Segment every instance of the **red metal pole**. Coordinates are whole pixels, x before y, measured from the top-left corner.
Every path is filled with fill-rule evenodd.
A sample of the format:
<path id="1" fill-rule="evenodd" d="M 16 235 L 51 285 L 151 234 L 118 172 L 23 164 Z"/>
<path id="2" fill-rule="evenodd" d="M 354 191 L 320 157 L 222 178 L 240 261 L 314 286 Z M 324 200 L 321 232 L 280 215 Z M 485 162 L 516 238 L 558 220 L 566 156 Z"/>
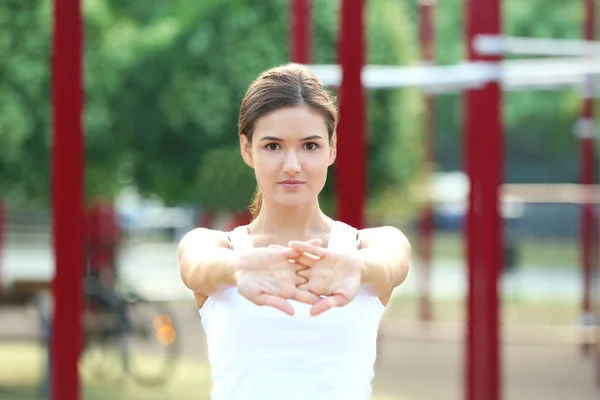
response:
<path id="1" fill-rule="evenodd" d="M 432 320 L 431 289 L 431 271 L 434 219 L 433 207 L 429 197 L 423 207 L 422 214 L 420 220 L 420 227 L 419 248 L 421 263 L 421 294 L 419 315 L 422 322 L 428 322 Z M 435 0 L 419 0 L 421 58 L 423 64 L 431 64 L 435 61 L 434 40 L 434 25 L 433 16 Z M 435 113 L 435 96 L 424 92 L 423 96 L 424 104 L 424 114 L 425 158 L 428 174 L 434 171 L 435 154 L 434 147 Z"/>
<path id="2" fill-rule="evenodd" d="M 466 400 L 499 400 L 501 396 L 499 333 L 499 307 L 498 280 L 503 261 L 502 242 L 502 227 L 499 209 L 499 197 L 503 165 L 501 113 L 501 90 L 498 79 L 478 89 L 468 90 L 466 94 L 465 123 L 465 166 L 470 182 L 469 200 L 466 226 L 468 277 L 466 347 L 465 396 Z M 467 52 L 470 62 L 485 61 L 498 66 L 499 56 L 483 57 L 473 49 L 474 38 L 479 34 L 499 35 L 501 31 L 501 19 L 500 0 L 467 0 Z"/>
<path id="3" fill-rule="evenodd" d="M 292 62 L 303 64 L 307 64 L 310 62 L 311 46 L 311 12 L 312 0 L 291 0 L 291 25 L 290 56 Z"/>
<path id="4" fill-rule="evenodd" d="M 53 283 L 54 310 L 53 315 L 51 347 L 52 358 L 51 371 L 51 398 L 55 400 L 76 400 L 80 398 L 80 387 L 78 371 L 78 362 L 81 344 L 81 325 L 80 321 L 82 308 L 81 287 L 83 268 L 83 240 L 84 236 L 83 223 L 83 175 L 84 171 L 82 121 L 83 98 L 82 79 L 82 29 L 81 0 L 54 0 L 53 56 L 52 65 L 53 135 L 52 180 L 53 220 L 53 232 L 55 259 L 55 275 Z"/>
<path id="5" fill-rule="evenodd" d="M 360 229 L 364 226 L 363 216 L 366 193 L 366 143 L 364 97 L 361 74 L 364 63 L 364 24 L 363 20 L 364 0 L 343 0 L 341 4 L 341 20 L 339 44 L 339 60 L 342 70 L 342 79 L 339 94 L 339 119 L 337 141 L 337 157 L 335 167 L 335 182 L 338 220 Z"/>
<path id="6" fill-rule="evenodd" d="M 594 139 L 595 133 L 593 81 L 592 77 L 586 77 L 586 83 L 583 91 L 582 112 L 578 135 L 580 139 L 580 182 L 582 186 L 583 201 L 581 207 L 581 263 L 583 282 L 582 311 L 582 323 L 585 330 L 593 323 L 593 317 L 590 298 L 593 254 L 593 224 L 595 217 L 593 205 L 593 187 L 595 180 L 595 162 Z M 584 9 L 583 39 L 588 40 L 595 40 L 595 0 L 585 0 Z M 585 340 L 581 349 L 587 353 L 590 349 L 589 342 Z"/>

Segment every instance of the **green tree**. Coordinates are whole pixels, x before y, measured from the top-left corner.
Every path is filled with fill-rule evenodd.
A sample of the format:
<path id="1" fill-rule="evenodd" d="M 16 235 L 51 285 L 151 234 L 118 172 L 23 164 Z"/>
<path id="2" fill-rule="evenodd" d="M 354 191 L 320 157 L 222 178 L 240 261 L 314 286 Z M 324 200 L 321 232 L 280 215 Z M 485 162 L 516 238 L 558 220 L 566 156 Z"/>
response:
<path id="1" fill-rule="evenodd" d="M 288 0 L 239 0 L 224 2 L 218 0 L 165 2 L 157 0 L 136 2 L 85 0 L 86 192 L 89 201 L 114 195 L 124 184 L 134 184 L 144 194 L 156 193 L 168 204 L 188 203 L 238 211 L 246 208 L 254 191 L 253 172 L 242 161 L 238 151 L 237 118 L 240 102 L 249 83 L 263 70 L 288 61 Z M 3 32 L 0 49 L 16 56 L 0 59 L 4 79 L 0 83 L 0 102 L 10 111 L 0 114 L 0 179 L 5 193 L 17 193 L 19 198 L 47 204 L 49 191 L 50 107 L 50 69 L 49 65 L 51 13 L 49 0 L 13 1 L 0 4 L 0 21 Z M 390 207 L 385 201 L 375 201 L 408 188 L 419 166 L 418 95 L 413 89 L 372 91 L 368 92 L 369 170 L 369 188 L 374 209 Z M 402 4 L 389 0 L 369 0 L 368 5 L 368 62 L 380 64 L 408 64 L 416 58 L 410 19 L 404 13 Z M 314 12 L 314 62 L 334 63 L 337 58 L 338 3 L 325 0 L 316 0 Z M 332 186 L 331 181 L 323 197 L 331 205 Z"/>
<path id="2" fill-rule="evenodd" d="M 122 107 L 119 132 L 127 135 L 140 159 L 135 164 L 135 181 L 145 191 L 156 191 L 167 201 L 225 205 L 235 210 L 245 209 L 254 191 L 252 186 L 235 186 L 239 189 L 232 193 L 228 184 L 219 184 L 210 171 L 228 176 L 234 183 L 252 178 L 252 172 L 239 157 L 236 121 L 240 102 L 249 83 L 263 70 L 288 61 L 288 0 L 273 0 L 268 2 L 248 1 L 226 2 L 208 1 L 200 8 L 188 2 L 187 16 L 171 45 L 145 54 L 131 71 L 124 86 L 142 101 L 131 101 Z M 407 187 L 419 166 L 418 125 L 415 121 L 419 103 L 414 90 L 372 91 L 368 93 L 369 131 L 369 184 L 372 199 L 392 188 L 397 191 Z M 399 3 L 386 0 L 373 0 L 368 3 L 367 25 L 368 35 L 368 62 L 382 64 L 405 64 L 414 60 L 415 51 L 409 22 Z M 320 0 L 314 6 L 314 63 L 336 63 L 337 24 L 338 10 L 335 2 Z M 331 206 L 332 184 L 331 178 L 324 194 L 325 202 Z M 129 118 L 144 113 L 146 118 Z M 213 152 L 218 152 L 218 156 L 208 156 Z M 150 158 L 155 162 L 142 162 Z"/>
<path id="3" fill-rule="evenodd" d="M 47 198 L 49 161 L 48 150 L 50 141 L 49 126 L 49 67 L 49 42 L 48 9 L 44 3 L 36 0 L 8 0 L 0 3 L 0 54 L 6 55 L 0 58 L 0 117 L 0 192 L 5 200 L 14 202 L 26 199 Z"/>
<path id="4" fill-rule="evenodd" d="M 47 206 L 50 199 L 52 125 L 51 112 L 51 42 L 52 10 L 50 0 L 11 0 L 0 3 L 0 52 L 11 55 L 0 59 L 0 119 L 0 181 L 2 196 L 9 204 Z M 115 43 L 107 43 L 119 26 L 110 10 L 100 0 L 87 0 L 85 4 L 85 56 L 84 82 L 86 94 L 84 120 L 86 163 L 86 197 L 90 203 L 101 197 L 112 197 L 119 188 L 119 173 L 127 152 L 126 144 L 113 129 L 113 116 L 117 105 L 113 100 L 123 92 L 122 81 L 123 72 L 128 66 L 126 61 L 135 57 Z M 137 35 L 144 38 L 144 31 Z"/>
<path id="5" fill-rule="evenodd" d="M 368 163 L 368 211 L 372 218 L 383 219 L 386 215 L 403 213 L 410 210 L 411 189 L 422 167 L 421 128 L 419 116 L 421 104 L 419 90 L 412 88 L 392 89 L 369 90 L 365 92 L 367 97 Z M 417 60 L 417 50 L 414 32 L 414 25 L 406 11 L 406 7 L 399 2 L 384 0 L 371 0 L 366 3 L 365 25 L 366 29 L 366 63 L 377 65 L 408 65 L 415 64 Z M 315 64 L 335 64 L 337 59 L 337 39 L 339 11 L 336 3 L 322 0 L 315 3 L 315 36 L 318 40 L 315 50 Z M 331 174 L 325 193 L 326 204 L 330 206 L 333 199 L 333 174 Z"/>
<path id="6" fill-rule="evenodd" d="M 504 93 L 504 125 L 507 136 L 507 179 L 511 181 L 571 180 L 576 178 L 576 139 L 573 134 L 573 125 L 579 114 L 580 94 L 570 89 L 553 91 L 525 91 Z M 503 30 L 506 35 L 528 37 L 578 39 L 582 36 L 583 1 L 555 0 L 551 5 L 542 0 L 523 1 L 519 0 L 504 0 L 503 5 Z M 447 65 L 463 61 L 466 55 L 465 34 L 465 9 L 461 0 L 436 1 L 436 56 L 438 64 Z M 438 122 L 437 155 L 441 170 L 461 168 L 462 138 L 462 94 L 441 96 L 438 100 L 437 115 Z M 416 9 L 413 5 L 410 12 L 416 18 Z"/>

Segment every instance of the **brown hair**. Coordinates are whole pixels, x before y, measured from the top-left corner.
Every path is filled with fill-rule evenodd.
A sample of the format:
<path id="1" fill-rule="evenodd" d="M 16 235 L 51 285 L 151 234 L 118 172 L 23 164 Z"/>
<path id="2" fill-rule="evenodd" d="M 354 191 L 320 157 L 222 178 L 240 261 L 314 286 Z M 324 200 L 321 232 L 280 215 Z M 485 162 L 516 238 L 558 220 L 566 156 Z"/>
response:
<path id="1" fill-rule="evenodd" d="M 250 85 L 242 101 L 239 116 L 239 135 L 246 135 L 248 139 L 248 144 L 251 145 L 255 126 L 258 120 L 266 114 L 282 108 L 306 105 L 321 113 L 327 126 L 329 139 L 331 143 L 336 128 L 338 115 L 334 99 L 322 85 L 314 74 L 308 68 L 294 63 L 272 68 L 260 74 L 256 80 Z M 249 207 L 253 219 L 259 214 L 262 204 L 262 194 L 258 186 L 254 198 Z"/>

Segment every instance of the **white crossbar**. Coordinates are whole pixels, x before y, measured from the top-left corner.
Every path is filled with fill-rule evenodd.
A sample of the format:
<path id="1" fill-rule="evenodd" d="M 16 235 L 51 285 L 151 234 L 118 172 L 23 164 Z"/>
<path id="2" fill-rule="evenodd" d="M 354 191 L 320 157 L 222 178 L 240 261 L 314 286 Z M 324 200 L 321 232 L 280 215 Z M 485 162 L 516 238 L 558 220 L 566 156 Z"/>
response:
<path id="1" fill-rule="evenodd" d="M 392 66 L 368 65 L 363 68 L 362 77 L 363 84 L 366 88 L 377 89 L 388 89 L 404 87 L 418 87 L 424 90 L 436 93 L 449 93 L 482 86 L 491 81 L 499 80 L 504 89 L 508 91 L 527 90 L 554 90 L 567 87 L 583 88 L 587 78 L 600 75 L 600 60 L 564 58 L 534 59 L 508 60 L 497 63 L 488 63 L 480 62 L 472 63 L 466 62 L 449 66 Z M 341 79 L 341 70 L 339 65 L 307 65 L 325 86 L 335 87 L 339 86 Z M 597 97 L 599 90 L 593 90 Z"/>
<path id="2" fill-rule="evenodd" d="M 535 38 L 506 36 L 500 35 L 478 35 L 474 40 L 474 49 L 483 55 L 496 55 L 500 54 L 507 55 L 546 56 L 573 56 L 577 57 L 588 56 L 596 56 L 600 55 L 600 42 L 593 41 L 562 39 Z"/>

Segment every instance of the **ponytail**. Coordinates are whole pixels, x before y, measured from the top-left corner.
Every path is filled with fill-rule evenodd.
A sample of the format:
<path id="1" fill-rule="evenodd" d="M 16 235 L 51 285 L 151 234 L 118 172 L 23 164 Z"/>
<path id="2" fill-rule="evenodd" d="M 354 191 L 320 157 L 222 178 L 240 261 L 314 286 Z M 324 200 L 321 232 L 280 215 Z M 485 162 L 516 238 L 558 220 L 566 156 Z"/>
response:
<path id="1" fill-rule="evenodd" d="M 261 191 L 259 190 L 261 189 L 257 187 L 254 197 L 249 207 L 249 210 L 251 214 L 252 219 L 256 218 L 260 212 L 262 205 L 263 196 Z"/>

